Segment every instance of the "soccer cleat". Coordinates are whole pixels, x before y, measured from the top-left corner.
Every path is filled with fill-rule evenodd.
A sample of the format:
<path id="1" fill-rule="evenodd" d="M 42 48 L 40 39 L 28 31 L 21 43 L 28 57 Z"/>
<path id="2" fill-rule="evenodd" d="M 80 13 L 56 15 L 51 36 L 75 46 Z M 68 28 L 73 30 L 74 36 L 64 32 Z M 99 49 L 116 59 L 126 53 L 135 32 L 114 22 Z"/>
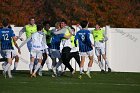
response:
<path id="1" fill-rule="evenodd" d="M 11 75 L 9 75 L 9 78 L 13 78 L 13 76 Z"/>
<path id="2" fill-rule="evenodd" d="M 81 79 L 82 79 L 82 75 L 80 74 L 78 78 Z"/>
<path id="3" fill-rule="evenodd" d="M 42 71 L 38 71 L 38 75 L 41 76 L 42 76 Z"/>
<path id="4" fill-rule="evenodd" d="M 52 74 L 52 77 L 57 77 L 57 74 Z"/>
<path id="5" fill-rule="evenodd" d="M 101 73 L 105 73 L 105 72 L 102 68 Z"/>
<path id="6" fill-rule="evenodd" d="M 84 73 L 86 72 L 81 72 L 82 75 L 86 74 Z"/>
<path id="7" fill-rule="evenodd" d="M 108 68 L 108 73 L 112 72 L 111 71 L 111 68 Z"/>
<path id="8" fill-rule="evenodd" d="M 74 69 L 71 73 L 73 76 L 75 74 L 75 70 Z"/>
<path id="9" fill-rule="evenodd" d="M 31 78 L 34 77 L 36 78 L 36 74 L 33 74 L 32 73 Z"/>
<path id="10" fill-rule="evenodd" d="M 7 75 L 6 77 L 6 73 L 3 69 L 3 75 L 6 79 Z"/>
<path id="11" fill-rule="evenodd" d="M 86 74 L 90 79 L 91 77 L 91 76 L 89 72 L 86 72 Z"/>

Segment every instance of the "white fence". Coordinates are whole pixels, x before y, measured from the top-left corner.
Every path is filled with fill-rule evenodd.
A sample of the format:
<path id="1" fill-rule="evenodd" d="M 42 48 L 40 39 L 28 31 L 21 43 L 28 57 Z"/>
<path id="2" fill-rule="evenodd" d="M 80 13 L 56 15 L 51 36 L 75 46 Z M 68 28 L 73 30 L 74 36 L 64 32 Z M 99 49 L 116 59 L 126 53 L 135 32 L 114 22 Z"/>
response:
<path id="1" fill-rule="evenodd" d="M 139 55 L 140 49 L 140 29 L 122 28 L 111 28 L 108 26 L 104 27 L 105 30 L 109 40 L 107 41 L 106 45 L 107 57 L 109 61 L 109 63 L 113 71 L 122 72 L 140 72 L 140 53 Z M 29 70 L 29 53 L 27 49 L 26 45 L 24 45 L 21 50 L 22 54 L 18 66 L 17 70 Z M 98 66 L 97 62 L 94 61 L 94 63 L 92 69 L 94 71 L 100 71 L 99 67 Z M 72 66 L 77 70 L 79 70 L 79 68 L 77 64 L 76 64 L 74 59 L 72 59 L 71 62 Z M 16 35 L 18 35 L 19 31 L 22 27 L 13 27 L 13 31 L 14 30 Z M 85 64 L 85 70 L 86 70 L 88 62 L 88 58 L 87 57 Z M 43 70 L 47 70 L 47 66 L 45 64 Z M 22 43 L 19 39 L 18 42 L 17 40 L 19 46 Z M 21 36 L 24 37 L 22 38 L 26 39 L 25 34 Z M 1 61 L 0 66 L 0 70 L 2 69 L 1 65 L 2 63 Z M 89 30 L 93 30 L 95 28 L 89 28 Z M 51 59 L 49 57 L 49 59 L 51 63 Z M 96 60 L 96 55 L 95 58 Z M 13 65 L 12 66 L 13 68 Z"/>

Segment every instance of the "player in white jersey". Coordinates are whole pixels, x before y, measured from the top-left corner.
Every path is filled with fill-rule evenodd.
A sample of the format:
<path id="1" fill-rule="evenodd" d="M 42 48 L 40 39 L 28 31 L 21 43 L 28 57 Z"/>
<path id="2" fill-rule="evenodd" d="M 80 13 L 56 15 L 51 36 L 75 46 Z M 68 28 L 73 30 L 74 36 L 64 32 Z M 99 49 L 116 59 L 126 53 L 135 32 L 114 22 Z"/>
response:
<path id="1" fill-rule="evenodd" d="M 37 32 L 34 33 L 31 37 L 31 52 L 30 53 L 31 57 L 30 61 L 31 59 L 30 65 L 29 65 L 31 77 L 36 77 L 36 73 L 40 67 L 42 62 L 42 56 L 43 50 L 48 48 L 48 46 L 46 44 L 46 39 L 45 35 L 42 31 L 43 27 L 41 24 L 38 24 L 37 27 Z M 38 62 L 36 67 L 34 71 L 35 72 L 31 72 L 33 71 L 33 67 L 35 58 L 37 58 Z"/>

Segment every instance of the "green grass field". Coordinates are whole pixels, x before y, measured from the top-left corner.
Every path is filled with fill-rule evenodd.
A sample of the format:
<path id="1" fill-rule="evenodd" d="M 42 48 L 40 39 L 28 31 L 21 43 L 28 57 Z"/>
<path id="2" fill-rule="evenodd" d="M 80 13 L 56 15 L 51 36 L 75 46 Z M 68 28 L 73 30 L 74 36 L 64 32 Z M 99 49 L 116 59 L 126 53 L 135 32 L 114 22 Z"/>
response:
<path id="1" fill-rule="evenodd" d="M 19 71 L 15 73 L 13 73 L 14 78 L 11 79 L 7 78 L 5 79 L 1 73 L 0 76 L 0 93 L 140 93 L 140 73 L 118 73 L 114 72 L 110 73 L 102 74 L 99 72 L 92 72 L 92 78 L 90 79 L 85 75 L 83 75 L 83 77 L 84 78 L 80 79 L 78 77 L 79 72 L 75 72 L 77 73 L 73 76 L 70 75 L 70 72 L 66 72 L 66 73 L 64 76 L 52 78 L 47 72 L 44 72 L 45 75 L 41 77 L 31 78 L 29 76 L 27 71 Z"/>

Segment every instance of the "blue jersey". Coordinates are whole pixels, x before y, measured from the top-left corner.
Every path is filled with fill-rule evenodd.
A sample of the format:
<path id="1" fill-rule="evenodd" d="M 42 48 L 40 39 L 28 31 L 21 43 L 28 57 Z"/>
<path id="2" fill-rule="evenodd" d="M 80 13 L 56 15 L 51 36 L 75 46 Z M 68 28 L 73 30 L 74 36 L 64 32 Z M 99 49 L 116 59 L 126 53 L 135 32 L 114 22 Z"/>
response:
<path id="1" fill-rule="evenodd" d="M 6 50 L 13 49 L 12 41 L 12 37 L 16 36 L 15 35 L 12 29 L 7 28 L 3 28 L 1 29 L 0 30 L 0 36 L 1 48 L 2 50 Z"/>
<path id="2" fill-rule="evenodd" d="M 64 36 L 64 34 L 57 34 L 59 35 L 54 35 L 52 36 L 51 45 L 51 49 L 55 49 L 60 50 L 60 46 L 61 40 Z"/>
<path id="3" fill-rule="evenodd" d="M 79 30 L 76 34 L 75 39 L 75 43 L 77 39 L 78 40 L 79 46 L 79 51 L 82 52 L 87 52 L 92 50 L 93 49 L 90 39 L 90 32 L 91 31 L 87 30 L 81 29 L 83 30 Z"/>

